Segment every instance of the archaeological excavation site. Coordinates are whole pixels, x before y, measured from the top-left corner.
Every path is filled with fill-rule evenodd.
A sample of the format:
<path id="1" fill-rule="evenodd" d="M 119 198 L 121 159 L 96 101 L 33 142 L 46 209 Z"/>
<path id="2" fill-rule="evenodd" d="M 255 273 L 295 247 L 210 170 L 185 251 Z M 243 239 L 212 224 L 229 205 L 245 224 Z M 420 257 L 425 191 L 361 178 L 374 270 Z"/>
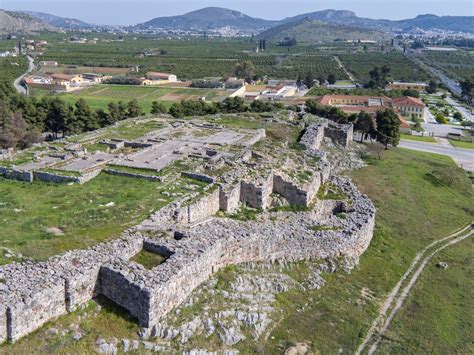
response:
<path id="1" fill-rule="evenodd" d="M 121 308 L 136 320 L 141 340 L 125 339 L 120 340 L 98 339 L 94 349 L 105 353 L 142 349 L 165 351 L 172 341 L 184 344 L 194 336 L 208 337 L 217 336 L 228 349 L 246 337 L 253 337 L 257 342 L 272 326 L 272 296 L 267 289 L 286 290 L 290 287 L 322 287 L 324 280 L 322 275 L 338 263 L 356 263 L 372 240 L 376 210 L 370 199 L 359 191 L 344 172 L 356 166 L 352 158 L 353 125 L 341 125 L 309 115 L 297 121 L 227 115 L 188 120 L 175 120 L 166 116 L 122 121 L 111 127 L 49 143 L 41 143 L 25 151 L 3 151 L 0 160 L 1 182 L 12 181 L 27 189 L 42 184 L 85 188 L 104 175 L 129 181 L 138 179 L 157 186 L 156 200 L 163 201 L 163 206 L 150 212 L 146 219 L 133 223 L 119 235 L 109 236 L 87 248 L 66 250 L 43 261 L 19 256 L 15 262 L 0 266 L 0 342 L 14 343 L 53 321 L 84 307 L 98 297 L 104 298 Z M 253 270 L 289 267 L 302 262 L 318 263 L 306 281 L 295 286 L 289 277 L 269 272 L 266 281 L 257 277 L 239 276 L 226 292 L 211 291 L 216 284 L 219 272 L 235 267 Z M 209 303 L 224 298 L 240 304 L 240 308 L 212 313 L 209 307 L 198 317 L 185 318 L 182 310 L 193 306 L 203 293 Z M 144 258 L 154 259 L 152 266 L 141 262 Z M 178 316 L 182 318 L 181 324 L 170 325 Z M 285 139 L 289 132 L 294 132 L 295 140 Z"/>

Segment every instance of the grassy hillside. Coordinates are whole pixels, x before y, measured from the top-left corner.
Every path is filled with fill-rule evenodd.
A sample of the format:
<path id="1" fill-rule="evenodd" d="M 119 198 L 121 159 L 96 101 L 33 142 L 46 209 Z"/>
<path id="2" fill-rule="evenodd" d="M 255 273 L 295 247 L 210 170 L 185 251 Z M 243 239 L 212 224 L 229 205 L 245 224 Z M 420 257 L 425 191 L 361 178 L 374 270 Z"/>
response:
<path id="1" fill-rule="evenodd" d="M 386 40 L 390 37 L 388 34 L 378 31 L 366 29 L 362 29 L 338 24 L 331 24 L 315 20 L 306 19 L 294 23 L 290 23 L 277 26 L 261 33 L 261 37 L 273 42 L 279 42 L 286 38 L 294 38 L 299 42 L 311 43 L 318 42 L 329 42 L 337 40 L 348 41 L 368 40 L 379 41 Z"/>

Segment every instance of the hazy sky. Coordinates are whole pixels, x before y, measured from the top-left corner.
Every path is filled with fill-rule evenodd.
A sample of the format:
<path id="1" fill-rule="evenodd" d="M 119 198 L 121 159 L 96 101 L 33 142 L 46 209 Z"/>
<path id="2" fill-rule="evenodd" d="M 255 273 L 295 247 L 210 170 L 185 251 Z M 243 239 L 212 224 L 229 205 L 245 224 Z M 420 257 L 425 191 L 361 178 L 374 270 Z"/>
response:
<path id="1" fill-rule="evenodd" d="M 147 21 L 155 17 L 181 14 L 207 6 L 215 6 L 224 7 L 241 11 L 251 16 L 269 19 L 279 19 L 303 13 L 316 11 L 330 8 L 352 10 L 360 16 L 374 18 L 402 19 L 414 17 L 419 14 L 433 13 L 439 15 L 453 15 L 474 16 L 474 0 L 0 0 L 0 8 L 8 10 L 31 10 L 45 12 L 64 17 L 73 17 L 87 22 L 99 24 L 134 24 Z"/>

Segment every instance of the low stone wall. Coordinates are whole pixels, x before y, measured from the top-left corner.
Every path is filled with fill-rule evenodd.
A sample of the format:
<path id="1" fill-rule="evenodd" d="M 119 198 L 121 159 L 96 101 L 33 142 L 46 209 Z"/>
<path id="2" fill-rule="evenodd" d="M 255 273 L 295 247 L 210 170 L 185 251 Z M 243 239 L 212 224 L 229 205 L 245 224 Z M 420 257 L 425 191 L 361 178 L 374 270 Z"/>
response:
<path id="1" fill-rule="evenodd" d="M 162 177 L 150 175 L 139 174 L 137 173 L 133 173 L 111 169 L 105 169 L 104 172 L 111 175 L 128 177 L 135 178 L 144 179 L 150 181 L 157 181 L 159 182 L 163 181 Z"/>
<path id="2" fill-rule="evenodd" d="M 28 182 L 32 182 L 33 180 L 33 172 L 27 171 L 18 170 L 13 168 L 0 167 L 0 175 L 4 176 L 5 178 L 15 180 Z"/>
<path id="3" fill-rule="evenodd" d="M 65 183 L 72 182 L 79 183 L 80 181 L 78 176 L 71 176 L 61 175 L 49 172 L 41 171 L 35 171 L 33 175 L 35 179 L 47 182 L 56 183 Z"/>
<path id="4" fill-rule="evenodd" d="M 190 172 L 183 172 L 180 174 L 184 177 L 185 177 L 196 180 L 211 184 L 215 182 L 215 180 L 214 178 L 207 175 Z"/>

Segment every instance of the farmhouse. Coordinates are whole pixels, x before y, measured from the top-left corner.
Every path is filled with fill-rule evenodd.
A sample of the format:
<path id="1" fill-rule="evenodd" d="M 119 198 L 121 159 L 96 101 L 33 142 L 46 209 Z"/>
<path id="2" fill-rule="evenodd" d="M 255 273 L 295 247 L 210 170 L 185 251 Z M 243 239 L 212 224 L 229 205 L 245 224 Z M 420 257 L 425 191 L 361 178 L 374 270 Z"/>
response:
<path id="1" fill-rule="evenodd" d="M 58 67 L 58 62 L 56 61 L 42 61 L 38 64 L 40 64 L 40 66 L 45 67 Z"/>
<path id="2" fill-rule="evenodd" d="M 147 79 L 154 82 L 166 83 L 170 83 L 177 82 L 177 76 L 173 74 L 164 73 L 156 72 L 147 72 L 146 75 L 146 79 Z"/>
<path id="3" fill-rule="evenodd" d="M 423 92 L 425 91 L 427 86 L 429 86 L 425 83 L 418 83 L 414 82 L 414 83 L 409 82 L 405 82 L 393 81 L 395 82 L 391 82 L 386 86 L 386 90 L 398 90 L 402 91 L 407 90 L 415 90 L 419 92 Z"/>
<path id="4" fill-rule="evenodd" d="M 415 117 L 421 119 L 423 118 L 426 106 L 420 99 L 411 97 L 402 97 L 398 98 L 394 98 L 392 101 L 394 109 L 395 107 L 404 117 Z"/>
<path id="5" fill-rule="evenodd" d="M 85 73 L 81 75 L 83 79 L 89 81 L 96 83 L 102 83 L 102 82 L 111 78 L 111 76 L 101 75 L 103 74 L 89 73 Z"/>
<path id="6" fill-rule="evenodd" d="M 70 75 L 59 73 L 55 73 L 51 75 L 52 81 L 53 84 L 63 86 L 67 86 L 76 85 L 82 82 L 83 82 L 83 80 L 82 75 Z"/>

